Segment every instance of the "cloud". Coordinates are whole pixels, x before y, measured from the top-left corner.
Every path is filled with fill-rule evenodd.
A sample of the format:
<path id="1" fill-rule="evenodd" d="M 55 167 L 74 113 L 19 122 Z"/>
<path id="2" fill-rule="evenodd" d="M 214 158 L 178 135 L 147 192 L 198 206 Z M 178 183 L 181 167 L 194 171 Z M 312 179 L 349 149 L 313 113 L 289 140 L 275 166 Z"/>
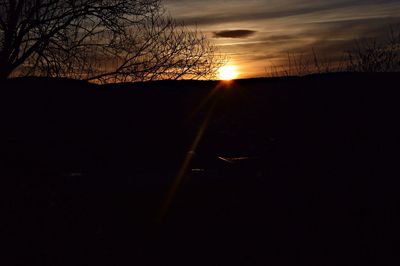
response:
<path id="1" fill-rule="evenodd" d="M 242 0 L 231 0 L 228 5 L 226 2 L 217 3 L 213 0 L 198 0 L 191 3 L 194 0 L 168 0 L 168 8 L 174 8 L 178 11 L 173 16 L 180 21 L 184 21 L 186 25 L 207 26 L 219 24 L 238 23 L 248 22 L 259 23 L 273 19 L 286 19 L 291 18 L 306 19 L 310 19 L 314 22 L 319 19 L 323 19 L 328 16 L 330 20 L 341 19 L 350 17 L 357 18 L 365 18 L 373 15 L 382 17 L 390 13 L 397 16 L 400 6 L 399 0 L 327 0 L 323 1 L 295 0 L 271 0 L 271 5 L 266 5 L 264 0 L 248 0 L 244 6 Z"/>
<path id="2" fill-rule="evenodd" d="M 211 37 L 215 37 L 212 42 L 216 44 L 222 53 L 226 53 L 233 62 L 241 66 L 242 77 L 264 75 L 266 66 L 273 62 L 277 65 L 287 63 L 287 53 L 303 54 L 312 56 L 312 49 L 314 49 L 320 58 L 341 58 L 343 54 L 354 46 L 355 40 L 361 40 L 375 38 L 379 41 L 386 39 L 390 25 L 400 30 L 400 0 L 323 0 L 319 1 L 301 0 L 246 0 L 244 5 L 243 0 L 228 0 L 224 1 L 206 0 L 165 0 L 172 11 L 172 16 L 179 21 L 184 21 L 186 25 L 194 25 Z"/>
<path id="3" fill-rule="evenodd" d="M 222 31 L 214 32 L 214 37 L 219 38 L 246 38 L 255 34 L 256 32 L 257 31 L 249 30 L 226 30 Z"/>
<path id="4" fill-rule="evenodd" d="M 294 40 L 298 38 L 298 35 L 293 34 L 293 35 L 286 34 L 282 34 L 280 35 L 274 35 L 268 36 L 261 38 L 262 41 L 266 43 L 277 43 L 281 42 L 290 41 Z"/>

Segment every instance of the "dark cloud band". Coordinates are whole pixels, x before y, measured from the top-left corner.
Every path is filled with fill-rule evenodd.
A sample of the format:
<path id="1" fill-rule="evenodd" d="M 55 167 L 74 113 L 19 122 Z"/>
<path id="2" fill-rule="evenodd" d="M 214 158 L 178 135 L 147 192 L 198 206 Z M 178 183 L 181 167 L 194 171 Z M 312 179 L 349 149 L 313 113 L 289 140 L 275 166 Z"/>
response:
<path id="1" fill-rule="evenodd" d="M 226 31 L 222 31 L 214 32 L 214 37 L 219 38 L 246 38 L 255 34 L 256 32 L 257 31 L 247 30 L 224 30 Z"/>

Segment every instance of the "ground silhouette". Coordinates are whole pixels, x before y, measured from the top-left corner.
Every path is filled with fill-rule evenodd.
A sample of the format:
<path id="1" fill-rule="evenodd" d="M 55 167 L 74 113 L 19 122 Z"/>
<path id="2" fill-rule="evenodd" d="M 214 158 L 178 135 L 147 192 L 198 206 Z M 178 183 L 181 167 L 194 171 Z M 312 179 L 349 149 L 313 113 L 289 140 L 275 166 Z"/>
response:
<path id="1" fill-rule="evenodd" d="M 3 230 L 14 265 L 122 265 L 130 263 L 141 265 L 304 265 L 388 265 L 400 259 L 394 244 L 399 235 L 397 154 L 399 149 L 398 135 L 399 91 L 396 87 L 400 78 L 399 73 L 339 73 L 288 78 L 238 80 L 233 82 L 203 81 L 163 81 L 131 84 L 97 85 L 73 80 L 29 78 L 5 80 L 0 89 L 1 151 L 0 169 L 4 207 Z M 207 115 L 209 120 L 199 145 L 191 154 L 193 158 L 165 216 L 160 219 L 159 214 L 167 193 Z"/>

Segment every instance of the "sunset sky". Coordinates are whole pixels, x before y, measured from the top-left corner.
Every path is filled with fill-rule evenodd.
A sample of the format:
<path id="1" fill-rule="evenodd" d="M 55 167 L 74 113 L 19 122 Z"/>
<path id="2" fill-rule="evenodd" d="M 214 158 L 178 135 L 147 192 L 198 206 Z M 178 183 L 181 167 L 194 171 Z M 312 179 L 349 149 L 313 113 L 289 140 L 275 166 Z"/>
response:
<path id="1" fill-rule="evenodd" d="M 373 37 L 383 38 L 387 33 L 390 25 L 400 27 L 400 0 L 244 0 L 226 0 L 222 1 L 212 0 L 165 0 L 165 4 L 170 14 L 175 18 L 183 21 L 188 25 L 195 25 L 209 37 L 211 41 L 217 45 L 222 52 L 227 54 L 230 59 L 230 63 L 237 66 L 241 78 L 267 76 L 272 64 L 277 65 L 285 64 L 288 53 L 309 53 L 313 47 L 321 57 L 328 57 L 337 58 L 343 56 L 344 51 L 353 45 L 355 39 Z"/>

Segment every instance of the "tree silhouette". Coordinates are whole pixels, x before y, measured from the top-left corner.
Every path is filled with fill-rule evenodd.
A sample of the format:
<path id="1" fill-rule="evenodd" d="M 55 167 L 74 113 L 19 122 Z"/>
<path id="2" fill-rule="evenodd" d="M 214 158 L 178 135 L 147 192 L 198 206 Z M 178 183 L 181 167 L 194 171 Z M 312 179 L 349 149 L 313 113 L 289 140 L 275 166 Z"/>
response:
<path id="1" fill-rule="evenodd" d="M 11 76 L 31 76 L 66 77 L 98 82 L 144 81 L 157 79 L 204 78 L 213 76 L 223 60 L 217 54 L 214 46 L 209 43 L 203 34 L 175 21 L 166 14 L 159 0 L 0 0 L 0 78 L 7 78 Z"/>

